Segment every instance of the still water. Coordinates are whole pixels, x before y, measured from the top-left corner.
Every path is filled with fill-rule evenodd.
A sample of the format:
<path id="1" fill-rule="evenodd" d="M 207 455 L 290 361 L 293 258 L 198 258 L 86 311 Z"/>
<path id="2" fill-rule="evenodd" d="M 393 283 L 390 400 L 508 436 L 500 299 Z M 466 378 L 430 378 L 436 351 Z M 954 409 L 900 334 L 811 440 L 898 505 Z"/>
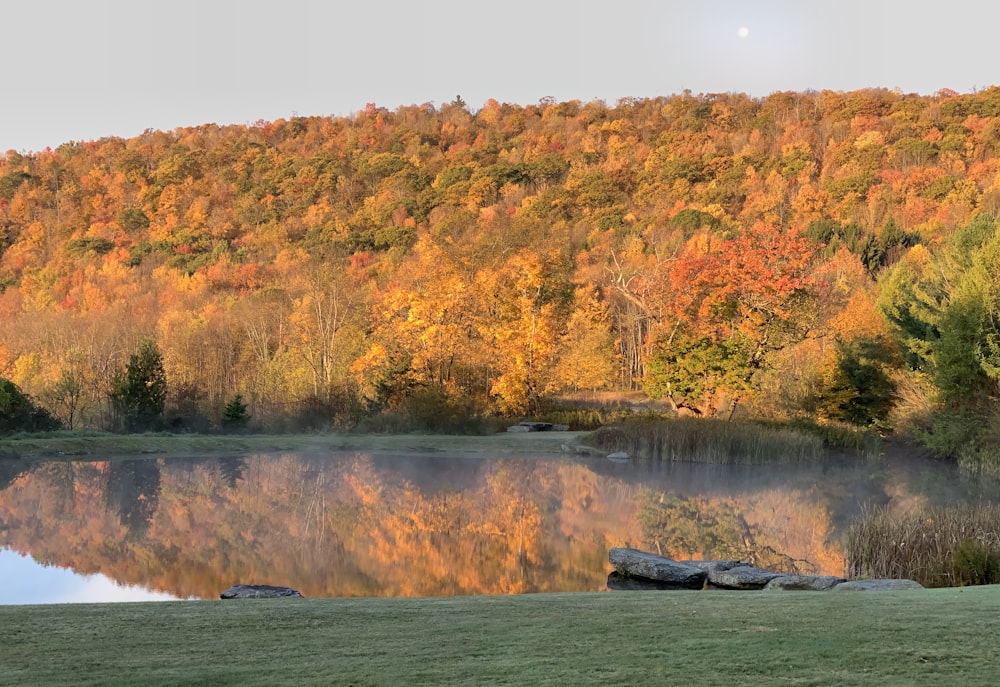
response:
<path id="1" fill-rule="evenodd" d="M 900 510 L 983 499 L 984 489 L 946 465 L 912 457 L 886 457 L 871 462 L 843 457 L 805 466 L 762 467 L 691 464 L 615 463 L 602 458 L 472 459 L 423 454 L 386 456 L 356 453 L 253 455 L 224 458 L 30 463 L 0 460 L 0 604 L 214 598 L 234 583 L 292 586 L 308 597 L 351 596 L 438 596 L 605 590 L 608 548 L 628 545 L 680 558 L 743 558 L 780 569 L 817 574 L 844 574 L 843 538 L 849 524 L 867 507 L 878 505 Z"/>

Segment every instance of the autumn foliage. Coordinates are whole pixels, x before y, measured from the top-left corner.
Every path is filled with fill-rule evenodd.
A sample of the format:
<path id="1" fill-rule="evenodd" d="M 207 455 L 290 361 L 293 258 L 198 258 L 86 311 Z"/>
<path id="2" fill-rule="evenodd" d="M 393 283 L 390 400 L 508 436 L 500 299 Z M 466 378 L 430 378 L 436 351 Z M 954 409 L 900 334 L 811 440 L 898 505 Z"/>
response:
<path id="1" fill-rule="evenodd" d="M 492 414 L 536 414 L 559 395 L 643 391 L 684 413 L 795 416 L 928 428 L 913 412 L 947 402 L 963 378 L 976 386 L 979 414 L 995 392 L 992 357 L 977 371 L 932 365 L 962 357 L 961 346 L 892 328 L 881 307 L 934 327 L 940 317 L 985 338 L 974 350 L 990 351 L 993 290 L 964 288 L 962 312 L 917 289 L 940 284 L 924 268 L 945 269 L 944 248 L 955 231 L 1000 208 L 1000 88 L 968 94 L 905 95 L 889 91 L 776 93 L 760 100 L 737 94 L 677 95 L 663 98 L 511 105 L 490 101 L 474 113 L 462 102 L 385 109 L 372 105 L 349 117 L 300 117 L 245 126 L 203 126 L 64 145 L 37 153 L 6 152 L 0 166 L 0 374 L 72 427 L 112 427 L 114 383 L 145 340 L 156 342 L 168 386 L 163 420 L 168 428 L 206 429 L 220 426 L 228 403 L 239 394 L 257 429 L 347 427 L 379 414 L 420 422 Z M 860 402 L 865 365 L 877 366 L 881 398 Z M 884 396 L 910 389 L 908 413 L 895 412 Z"/>

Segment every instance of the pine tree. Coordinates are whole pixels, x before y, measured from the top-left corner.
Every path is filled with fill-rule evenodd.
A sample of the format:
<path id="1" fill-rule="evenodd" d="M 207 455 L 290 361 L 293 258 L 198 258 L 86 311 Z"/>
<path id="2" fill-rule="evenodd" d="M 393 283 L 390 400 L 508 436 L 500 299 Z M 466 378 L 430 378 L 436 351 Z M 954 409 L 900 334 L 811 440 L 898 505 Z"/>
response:
<path id="1" fill-rule="evenodd" d="M 158 429 L 161 424 L 167 390 L 167 384 L 161 355 L 155 342 L 147 338 L 141 345 L 138 353 L 132 355 L 124 373 L 116 376 L 111 394 L 111 401 L 127 433 Z"/>

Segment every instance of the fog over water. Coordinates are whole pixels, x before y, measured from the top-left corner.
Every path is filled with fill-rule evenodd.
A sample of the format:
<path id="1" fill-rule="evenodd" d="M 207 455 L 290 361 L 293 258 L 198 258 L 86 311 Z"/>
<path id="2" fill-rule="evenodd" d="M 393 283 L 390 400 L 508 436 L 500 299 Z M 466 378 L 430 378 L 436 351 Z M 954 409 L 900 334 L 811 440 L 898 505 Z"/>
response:
<path id="1" fill-rule="evenodd" d="M 0 604 L 198 598 L 213 599 L 234 583 L 288 585 L 308 596 L 427 596 L 605 590 L 609 547 L 629 545 L 681 558 L 744 558 L 793 571 L 836 575 L 844 573 L 843 535 L 865 507 L 884 506 L 898 511 L 988 499 L 990 491 L 946 464 L 893 451 L 873 462 L 846 456 L 816 464 L 772 466 L 730 466 L 687 463 L 612 462 L 602 458 L 458 459 L 426 454 L 384 456 L 355 452 L 102 462 L 0 462 L 0 579 L 6 580 Z"/>

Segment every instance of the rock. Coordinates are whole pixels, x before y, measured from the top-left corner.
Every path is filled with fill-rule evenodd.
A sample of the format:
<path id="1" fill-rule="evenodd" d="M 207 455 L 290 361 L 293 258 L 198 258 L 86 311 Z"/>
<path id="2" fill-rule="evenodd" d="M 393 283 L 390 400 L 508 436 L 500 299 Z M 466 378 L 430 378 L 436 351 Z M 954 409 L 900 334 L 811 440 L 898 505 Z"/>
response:
<path id="1" fill-rule="evenodd" d="M 689 589 L 691 587 L 639 577 L 631 577 L 614 571 L 609 574 L 607 581 L 607 586 L 609 590 L 616 591 L 643 591 L 676 590 Z"/>
<path id="2" fill-rule="evenodd" d="M 888 591 L 907 590 L 924 589 L 924 587 L 916 581 L 908 579 L 873 579 L 871 580 L 858 580 L 843 582 L 833 587 L 833 591 Z"/>
<path id="3" fill-rule="evenodd" d="M 507 432 L 527 432 L 550 431 L 568 431 L 568 425 L 555 425 L 545 422 L 523 421 L 515 425 L 507 428 Z"/>
<path id="4" fill-rule="evenodd" d="M 727 571 L 739 567 L 752 567 L 751 563 L 745 561 L 735 560 L 681 560 L 680 563 L 698 568 L 706 572 Z"/>
<path id="5" fill-rule="evenodd" d="M 275 598 L 303 598 L 301 593 L 293 589 L 287 587 L 266 585 L 248 585 L 236 584 L 220 594 L 221 599 Z"/>
<path id="6" fill-rule="evenodd" d="M 726 570 L 716 570 L 707 573 L 708 581 L 711 586 L 725 589 L 746 590 L 760 590 L 771 580 L 782 576 L 782 574 L 757 568 L 752 566 L 739 566 Z"/>
<path id="7" fill-rule="evenodd" d="M 612 548 L 609 553 L 609 560 L 618 573 L 627 577 L 639 577 L 666 583 L 673 585 L 677 588 L 692 589 L 702 589 L 706 578 L 706 572 L 695 567 L 681 564 L 667 558 L 629 548 Z"/>
<path id="8" fill-rule="evenodd" d="M 565 443 L 561 445 L 561 450 L 566 453 L 570 453 L 585 456 L 591 456 L 598 453 L 597 449 L 579 444 L 573 444 Z"/>
<path id="9" fill-rule="evenodd" d="M 764 586 L 764 590 L 790 590 L 823 591 L 829 590 L 846 580 L 842 577 L 828 576 L 798 575 L 782 575 L 771 580 Z"/>
<path id="10" fill-rule="evenodd" d="M 627 462 L 631 457 L 629 453 L 625 452 L 615 452 L 608 455 L 606 459 L 616 462 Z"/>

